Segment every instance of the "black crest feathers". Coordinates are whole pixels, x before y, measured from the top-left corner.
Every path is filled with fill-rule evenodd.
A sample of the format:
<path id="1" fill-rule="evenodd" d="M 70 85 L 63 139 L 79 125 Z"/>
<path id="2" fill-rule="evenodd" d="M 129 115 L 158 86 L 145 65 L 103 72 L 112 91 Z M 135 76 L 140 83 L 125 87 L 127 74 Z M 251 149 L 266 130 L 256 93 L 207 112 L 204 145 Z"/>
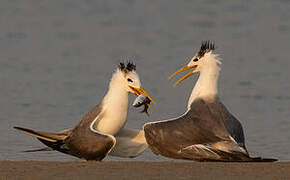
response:
<path id="1" fill-rule="evenodd" d="M 130 62 L 126 63 L 128 64 L 126 66 L 125 64 L 121 62 L 118 67 L 120 70 L 125 72 L 136 71 L 136 65 L 134 63 Z"/>
<path id="2" fill-rule="evenodd" d="M 213 50 L 215 50 L 215 46 L 213 42 L 209 41 L 202 41 L 202 44 L 198 53 L 199 58 L 200 57 L 204 56 L 204 54 Z"/>

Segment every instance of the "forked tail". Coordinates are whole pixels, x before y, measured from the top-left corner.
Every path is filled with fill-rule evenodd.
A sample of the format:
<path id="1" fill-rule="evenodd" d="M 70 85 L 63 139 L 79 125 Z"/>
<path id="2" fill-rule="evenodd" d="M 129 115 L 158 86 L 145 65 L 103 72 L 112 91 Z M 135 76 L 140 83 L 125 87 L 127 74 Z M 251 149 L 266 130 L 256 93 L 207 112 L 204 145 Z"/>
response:
<path id="1" fill-rule="evenodd" d="M 71 132 L 71 130 L 64 131 L 59 133 L 53 133 L 38 131 L 33 130 L 25 128 L 19 127 L 13 127 L 16 129 L 22 132 L 27 134 L 38 138 L 46 141 L 52 142 L 56 142 L 60 140 L 64 140 Z"/>
<path id="2" fill-rule="evenodd" d="M 50 147 L 46 147 L 38 149 L 26 150 L 22 152 L 34 152 L 47 151 L 54 151 L 54 149 Z"/>
<path id="3" fill-rule="evenodd" d="M 263 158 L 259 157 L 250 158 L 253 160 L 250 162 L 273 162 L 278 161 L 278 159 L 270 158 Z"/>
<path id="4" fill-rule="evenodd" d="M 57 150 L 62 152 L 66 151 L 60 147 L 63 145 L 65 138 L 66 138 L 70 135 L 72 131 L 71 129 L 63 131 L 59 133 L 52 133 L 37 131 L 25 128 L 19 127 L 13 127 L 16 129 L 24 133 L 35 137 L 44 144 L 48 146 L 48 147 L 43 148 L 39 149 L 27 150 L 23 152 L 31 152 L 46 151 L 50 151 Z"/>

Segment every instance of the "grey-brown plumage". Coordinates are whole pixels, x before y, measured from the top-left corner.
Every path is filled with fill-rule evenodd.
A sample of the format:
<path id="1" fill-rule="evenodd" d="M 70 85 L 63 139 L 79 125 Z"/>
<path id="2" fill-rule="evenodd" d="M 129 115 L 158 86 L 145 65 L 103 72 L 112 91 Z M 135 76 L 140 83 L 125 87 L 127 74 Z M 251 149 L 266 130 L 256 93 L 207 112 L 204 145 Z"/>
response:
<path id="1" fill-rule="evenodd" d="M 188 64 L 182 67 L 170 76 L 170 79 L 179 73 L 189 69 L 193 69 L 174 84 L 175 86 L 187 78 L 196 73 L 200 74 L 188 101 L 187 112 L 183 115 L 174 119 L 148 123 L 144 125 L 144 130 L 147 143 L 153 152 L 170 158 L 185 159 L 200 161 L 226 161 L 247 162 L 258 161 L 262 162 L 267 161 L 275 161 L 275 159 L 270 159 L 254 158 L 250 157 L 246 148 L 243 129 L 241 124 L 226 108 L 219 100 L 217 87 L 221 62 L 219 56 L 213 52 L 215 49 L 215 44 L 209 41 L 203 41 L 199 51 L 195 54 Z"/>
<path id="2" fill-rule="evenodd" d="M 105 156 L 109 155 L 121 157 L 135 157 L 142 153 L 147 148 L 147 144 L 144 135 L 144 131 L 140 130 L 124 128 L 127 119 L 128 107 L 128 97 L 129 93 L 133 93 L 137 95 L 143 94 L 150 99 L 152 99 L 145 90 L 141 87 L 141 83 L 138 75 L 136 72 L 136 66 L 130 62 L 126 64 L 121 63 L 113 74 L 106 94 L 100 104 L 87 113 L 82 119 L 78 125 L 71 129 L 56 133 L 41 132 L 19 127 L 15 127 L 16 129 L 33 136 L 49 147 L 39 149 L 26 151 L 26 152 L 47 151 L 55 150 L 87 160 L 94 160 L 101 161 Z"/>
<path id="3" fill-rule="evenodd" d="M 221 102 L 219 102 L 219 104 L 224 111 L 223 112 L 223 118 L 222 118 L 224 122 L 226 128 L 231 137 L 238 143 L 238 145 L 245 149 L 247 151 L 245 143 L 245 140 L 244 133 L 242 125 L 238 119 L 236 119 L 236 117 L 231 114 Z"/>
<path id="4" fill-rule="evenodd" d="M 195 100 L 191 105 L 191 108 L 182 116 L 172 120 L 149 123 L 145 124 L 144 128 L 146 140 L 152 151 L 156 154 L 171 158 L 182 159 L 186 159 L 198 161 L 237 161 L 235 162 L 245 161 L 249 162 L 256 161 L 276 161 L 273 159 L 251 158 L 243 145 L 241 146 L 232 138 L 225 125 L 228 120 L 233 122 L 233 117 L 227 110 L 218 100 L 218 98 L 210 102 L 200 98 Z M 242 129 L 238 128 L 238 132 L 242 134 Z M 237 138 L 242 142 L 243 140 L 238 138 L 244 137 L 241 135 Z"/>
<path id="5" fill-rule="evenodd" d="M 101 110 L 101 106 L 99 105 L 91 111 L 84 116 L 82 120 L 73 130 L 69 137 L 65 139 L 65 146 L 70 150 L 70 154 L 75 156 L 89 160 L 101 160 L 108 154 L 115 144 L 115 139 L 113 136 L 104 134 L 100 132 L 96 131 L 94 131 L 94 132 L 90 130 L 90 126 L 92 122 L 96 117 L 100 115 Z M 101 117 L 98 118 L 101 119 Z"/>
<path id="6" fill-rule="evenodd" d="M 49 147 L 42 150 L 55 150 L 60 152 L 78 157 L 82 159 L 91 160 L 95 160 L 99 161 L 103 159 L 111 150 L 115 144 L 115 138 L 109 135 L 103 134 L 96 131 L 94 132 L 90 130 L 90 125 L 101 112 L 101 105 L 98 105 L 84 116 L 79 124 L 74 128 L 70 130 L 64 132 L 56 133 L 50 133 L 42 132 L 31 130 L 25 128 L 15 127 L 17 129 L 25 133 L 32 135 L 36 137 L 43 143 Z"/>

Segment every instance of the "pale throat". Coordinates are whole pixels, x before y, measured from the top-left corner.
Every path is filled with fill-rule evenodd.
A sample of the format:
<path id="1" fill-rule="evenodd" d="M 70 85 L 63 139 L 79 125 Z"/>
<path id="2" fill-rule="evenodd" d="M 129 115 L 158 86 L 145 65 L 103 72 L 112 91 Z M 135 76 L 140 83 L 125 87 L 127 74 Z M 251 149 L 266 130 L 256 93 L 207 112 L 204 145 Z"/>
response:
<path id="1" fill-rule="evenodd" d="M 109 89 L 102 102 L 102 110 L 100 114 L 102 114 L 100 119 L 94 124 L 94 128 L 98 131 L 104 133 L 113 135 L 117 133 L 121 129 L 122 129 L 126 122 L 128 110 L 128 97 L 129 93 L 123 84 L 118 83 L 118 79 L 115 79 L 113 77 L 110 83 Z"/>
<path id="2" fill-rule="evenodd" d="M 205 66 L 201 71 L 198 79 L 193 89 L 188 102 L 188 108 L 190 108 L 193 101 L 198 98 L 201 98 L 205 100 L 210 101 L 215 100 L 216 96 L 217 98 L 218 88 L 218 80 L 219 76 L 220 68 L 215 59 L 211 59 L 212 62 L 205 64 Z"/>

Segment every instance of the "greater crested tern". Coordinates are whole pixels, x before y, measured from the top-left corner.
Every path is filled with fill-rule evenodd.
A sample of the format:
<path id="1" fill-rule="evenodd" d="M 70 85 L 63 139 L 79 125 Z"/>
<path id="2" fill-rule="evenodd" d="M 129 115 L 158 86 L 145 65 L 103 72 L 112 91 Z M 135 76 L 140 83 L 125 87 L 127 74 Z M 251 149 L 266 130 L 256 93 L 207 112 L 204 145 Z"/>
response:
<path id="1" fill-rule="evenodd" d="M 241 124 L 227 109 L 218 98 L 218 91 L 217 86 L 221 64 L 219 55 L 214 53 L 215 46 L 211 41 L 206 41 L 202 43 L 200 50 L 194 56 L 187 65 L 181 68 L 170 76 L 170 78 L 181 72 L 190 69 L 194 69 L 175 83 L 175 86 L 190 76 L 196 73 L 200 73 L 199 77 L 193 89 L 188 102 L 187 111 L 182 115 L 176 118 L 160 121 L 147 123 L 143 126 L 147 142 L 150 148 L 155 154 L 177 159 L 185 159 L 199 161 L 215 161 L 248 162 L 266 162 L 276 161 L 276 159 L 266 159 L 259 157 L 250 157 L 246 148 L 243 129 Z"/>
<path id="2" fill-rule="evenodd" d="M 127 117 L 128 107 L 128 97 L 129 93 L 133 93 L 138 96 L 142 94 L 152 101 L 154 102 L 145 90 L 141 87 L 141 83 L 138 75 L 136 72 L 136 67 L 133 63 L 129 63 L 126 65 L 122 62 L 114 73 L 110 82 L 108 90 L 101 103 L 86 114 L 75 128 L 56 133 L 50 133 L 32 130 L 20 127 L 13 127 L 16 129 L 35 137 L 48 147 L 36 150 L 32 150 L 29 152 L 38 151 L 45 151 L 54 150 L 86 160 L 95 160 L 100 161 L 108 155 L 123 157 L 136 157 L 145 150 L 148 146 L 145 139 L 143 130 L 129 129 L 124 128 Z"/>

